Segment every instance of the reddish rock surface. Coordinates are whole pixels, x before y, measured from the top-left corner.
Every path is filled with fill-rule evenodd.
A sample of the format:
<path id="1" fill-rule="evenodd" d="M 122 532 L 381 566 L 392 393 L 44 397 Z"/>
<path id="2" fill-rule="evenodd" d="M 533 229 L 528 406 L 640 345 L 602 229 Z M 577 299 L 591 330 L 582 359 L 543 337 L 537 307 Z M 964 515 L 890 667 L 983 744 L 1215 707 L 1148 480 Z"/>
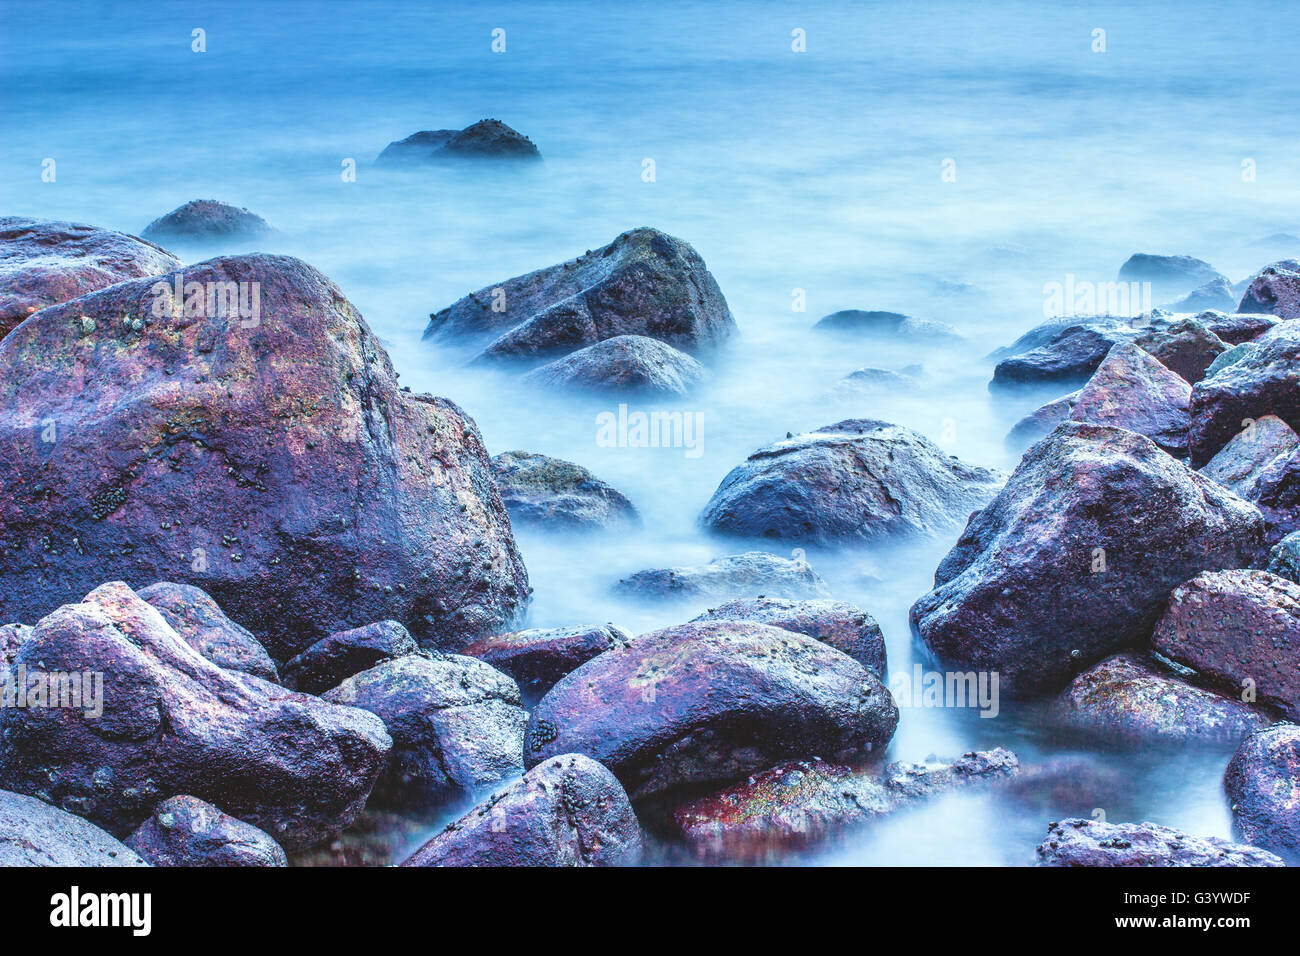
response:
<path id="1" fill-rule="evenodd" d="M 560 679 L 590 659 L 608 650 L 625 645 L 632 636 L 611 624 L 560 628 L 536 628 L 486 637 L 464 648 L 464 655 L 480 659 L 511 677 L 517 682 L 526 704 L 536 703 Z"/>
<path id="2" fill-rule="evenodd" d="M 1238 307 L 1238 312 L 1271 314 L 1283 319 L 1300 318 L 1300 272 L 1284 267 L 1282 262 L 1268 267 L 1255 277 L 1247 289 Z"/>
<path id="3" fill-rule="evenodd" d="M 1177 457 L 1186 456 L 1189 423 L 1188 404 L 1192 388 L 1183 377 L 1170 370 L 1137 345 L 1127 343 L 1114 346 L 1079 394 L 1069 416 L 1071 420 L 1120 427 L 1150 438 L 1164 450 Z"/>
<path id="4" fill-rule="evenodd" d="M 212 598 L 199 588 L 167 582 L 161 582 L 138 591 L 139 596 L 159 610 L 169 625 L 188 643 L 205 657 L 224 668 L 242 671 L 273 682 L 278 682 L 279 677 L 274 663 L 265 649 L 247 630 L 229 619 Z"/>

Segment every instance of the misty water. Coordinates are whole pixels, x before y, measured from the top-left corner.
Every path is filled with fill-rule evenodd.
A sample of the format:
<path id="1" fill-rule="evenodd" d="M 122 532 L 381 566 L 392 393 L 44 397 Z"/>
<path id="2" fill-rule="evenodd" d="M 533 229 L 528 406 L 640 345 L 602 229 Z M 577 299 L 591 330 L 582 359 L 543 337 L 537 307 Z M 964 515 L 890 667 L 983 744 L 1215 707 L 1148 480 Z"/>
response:
<path id="1" fill-rule="evenodd" d="M 697 527 L 697 516 L 723 476 L 755 449 L 790 433 L 860 416 L 911 426 L 969 462 L 1010 470 L 1018 459 L 1003 438 L 1018 417 L 1055 393 L 991 397 L 987 353 L 1043 320 L 1046 283 L 1110 280 L 1132 252 L 1196 255 L 1236 281 L 1300 248 L 1276 235 L 1300 231 L 1293 55 L 1297 7 L 1254 2 L 1248 16 L 1227 16 L 1216 3 L 1181 4 L 1176 15 L 1128 2 L 1055 10 L 1039 4 L 773 3 L 536 4 L 24 4 L 0 2 L 0 194 L 4 214 L 73 220 L 133 232 L 191 198 L 216 198 L 263 214 L 281 233 L 254 245 L 174 249 L 186 262 L 252 249 L 298 255 L 334 279 L 385 343 L 405 385 L 451 398 L 475 418 L 492 453 L 521 448 L 581 463 L 629 496 L 644 518 L 639 532 L 573 537 L 516 529 L 535 593 L 526 624 L 544 626 L 610 621 L 634 633 L 690 619 L 706 605 L 635 606 L 613 596 L 609 585 L 636 569 L 689 564 L 756 546 L 788 557 L 791 548 L 712 538 Z M 717 277 L 741 334 L 713 363 L 710 383 L 680 403 L 629 401 L 631 410 L 674 409 L 699 416 L 699 450 L 607 447 L 597 444 L 597 416 L 618 403 L 526 391 L 514 374 L 465 365 L 466 354 L 421 341 L 428 314 L 487 284 L 576 256 L 644 224 L 690 241 Z M 1112 820 L 1150 820 L 1208 837 L 1230 835 L 1220 783 L 1226 752 L 1112 753 L 1055 738 L 1036 710 L 1004 701 L 996 719 L 953 708 L 905 708 L 888 759 L 916 760 L 1002 744 L 1030 763 L 1090 751 L 1119 784 L 1025 803 L 996 792 L 953 796 L 862 830 L 811 857 L 833 863 L 1028 863 L 1050 820 L 1099 808 Z M 895 547 L 807 552 L 836 597 L 870 610 L 886 633 L 891 671 L 923 661 L 908 632 L 907 609 L 925 590 L 957 531 L 944 539 Z M 421 129 L 457 128 L 494 116 L 533 138 L 546 159 L 539 169 L 454 167 L 395 173 L 370 166 L 385 144 Z M 890 309 L 952 324 L 968 338 L 965 345 L 842 343 L 809 332 L 818 317 L 843 308 Z M 858 367 L 902 368 L 925 367 L 915 389 L 845 397 L 832 388 Z M 492 29 L 506 30 L 506 53 L 491 52 Z M 191 51 L 193 29 L 206 30 L 206 53 Z M 806 31 L 806 53 L 791 51 L 793 29 Z M 56 160 L 56 181 L 41 181 L 44 159 Z M 1106 52 L 1093 52 L 1096 28 L 1105 29 Z M 347 159 L 356 160 L 356 182 L 340 176 Z"/>

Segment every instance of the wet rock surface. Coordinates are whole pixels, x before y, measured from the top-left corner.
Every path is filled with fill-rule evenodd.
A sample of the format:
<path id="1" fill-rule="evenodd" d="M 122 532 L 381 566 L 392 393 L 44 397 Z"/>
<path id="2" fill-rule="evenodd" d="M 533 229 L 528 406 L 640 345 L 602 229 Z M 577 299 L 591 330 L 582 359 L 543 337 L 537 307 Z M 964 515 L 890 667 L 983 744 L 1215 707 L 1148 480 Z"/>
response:
<path id="1" fill-rule="evenodd" d="M 536 386 L 565 388 L 596 392 L 668 396 L 684 396 L 706 378 L 707 373 L 703 365 L 689 355 L 660 341 L 640 335 L 621 335 L 595 343 L 531 371 L 524 376 L 523 381 Z"/>
<path id="2" fill-rule="evenodd" d="M 905 314 L 887 311 L 850 309 L 838 311 L 822 318 L 812 327 L 814 331 L 838 336 L 865 339 L 879 338 L 892 339 L 896 338 L 954 342 L 959 342 L 963 338 L 953 326 L 931 320 L 916 318 Z"/>
<path id="3" fill-rule="evenodd" d="M 1243 296 L 1238 307 L 1240 313 L 1262 313 L 1274 315 L 1281 319 L 1300 318 L 1300 271 L 1294 268 L 1286 268 L 1280 263 L 1265 269 L 1253 280 Z"/>
<path id="4" fill-rule="evenodd" d="M 1069 819 L 1051 825 L 1047 837 L 1038 848 L 1038 864 L 1044 866 L 1202 867 L 1283 866 L 1283 861 L 1273 854 L 1256 848 L 1213 837 L 1201 838 L 1152 823 L 1112 823 L 1079 819 Z"/>
<path id="5" fill-rule="evenodd" d="M 875 676 L 846 655 L 803 635 L 751 622 L 695 622 L 651 632 L 591 660 L 558 682 L 531 713 L 524 759 L 530 767 L 557 754 L 584 753 L 613 770 L 634 800 L 668 792 L 682 785 L 723 784 L 788 759 L 818 757 L 837 762 L 860 760 L 890 739 L 898 720 L 898 709 L 888 691 Z"/>
<path id="6" fill-rule="evenodd" d="M 1048 435 L 1063 421 L 1069 419 L 1081 392 L 1077 390 L 1045 404 L 1021 419 L 1009 432 L 1006 438 L 1008 447 L 1018 451 L 1025 449 Z"/>
<path id="7" fill-rule="evenodd" d="M 1067 422 L 1028 452 L 995 501 L 974 516 L 935 574 L 935 588 L 913 605 L 910 621 L 921 639 L 939 659 L 967 669 L 999 671 L 1003 692 L 1021 694 L 1057 690 L 1078 672 L 1114 652 L 1146 642 L 1172 588 L 1203 569 L 1249 566 L 1263 548 L 1263 518 L 1255 507 L 1180 464 L 1143 436 L 1109 426 Z"/>
<path id="8" fill-rule="evenodd" d="M 149 865 L 135 852 L 108 833 L 80 817 L 32 797 L 0 789 L 0 867 L 137 867 Z"/>
<path id="9" fill-rule="evenodd" d="M 1084 319 L 1060 320 L 1046 323 L 1027 333 L 1007 348 L 993 354 L 1000 359 L 995 367 L 990 389 L 1009 388 L 1025 385 L 1068 385 L 1083 384 L 1103 361 L 1113 346 L 1134 340 L 1137 334 L 1130 320 L 1104 316 L 1097 316 Z"/>
<path id="10" fill-rule="evenodd" d="M 484 801 L 421 848 L 401 865 L 408 867 L 441 866 L 615 866 L 636 864 L 641 852 L 640 827 L 624 789 L 609 770 L 582 754 L 566 754 L 553 757 L 535 766 L 518 781 Z"/>
<path id="11" fill-rule="evenodd" d="M 1071 420 L 1119 427 L 1149 437 L 1160 447 L 1176 457 L 1184 457 L 1187 451 L 1189 421 L 1188 404 L 1192 388 L 1187 381 L 1133 343 L 1114 346 L 1081 391 L 1070 413 Z"/>
<path id="12" fill-rule="evenodd" d="M 161 241 L 207 241 L 223 239 L 252 239 L 270 235 L 275 232 L 262 217 L 245 209 L 214 200 L 192 200 L 148 224 L 141 233 L 146 239 Z"/>
<path id="13" fill-rule="evenodd" d="M 826 583 L 803 558 L 786 559 L 764 552 L 753 551 L 715 559 L 705 564 L 638 571 L 618 581 L 614 588 L 617 593 L 643 600 L 687 600 L 699 598 L 733 598 L 767 596 L 794 599 L 828 596 Z"/>
<path id="14" fill-rule="evenodd" d="M 1228 345 L 1206 326 L 1195 318 L 1183 318 L 1162 327 L 1155 327 L 1139 335 L 1135 340 L 1135 345 L 1148 353 L 1163 366 L 1176 373 L 1189 383 L 1193 384 L 1205 377 L 1206 371 L 1218 356 L 1228 349 Z"/>
<path id="15" fill-rule="evenodd" d="M 407 629 L 397 621 L 385 620 L 330 635 L 305 650 L 287 662 L 283 670 L 284 686 L 306 693 L 320 694 L 338 685 L 345 679 L 386 661 L 417 653 L 420 647 Z"/>
<path id="16" fill-rule="evenodd" d="M 630 642 L 632 636 L 611 624 L 573 627 L 535 628 L 483 638 L 465 648 L 464 654 L 481 660 L 514 679 L 518 685 L 526 706 L 535 703 L 559 680 L 582 664 L 601 653 Z"/>
<path id="17" fill-rule="evenodd" d="M 1300 437 L 1284 422 L 1275 416 L 1267 415 L 1252 423 L 1235 436 L 1208 462 L 1200 469 L 1200 473 L 1212 479 L 1247 500 L 1256 501 L 1260 498 L 1261 482 L 1273 463 L 1290 456 L 1300 445 Z"/>
<path id="18" fill-rule="evenodd" d="M 1195 320 L 1217 336 L 1226 344 L 1235 345 L 1255 340 L 1278 324 L 1277 316 L 1255 313 L 1238 313 L 1230 310 L 1226 311 L 1209 310 L 1195 315 Z"/>
<path id="19" fill-rule="evenodd" d="M 266 650 L 248 630 L 230 620 L 211 597 L 197 587 L 169 582 L 161 582 L 140 590 L 137 595 L 159 610 L 163 617 L 182 639 L 206 658 L 221 667 L 245 672 L 272 682 L 280 681 L 276 667 Z"/>
<path id="20" fill-rule="evenodd" d="M 484 119 L 461 130 L 420 131 L 402 140 L 391 142 L 378 156 L 376 163 L 382 166 L 418 166 L 426 164 L 472 160 L 540 162 L 542 158 L 537 146 L 527 137 L 497 119 Z"/>
<path id="21" fill-rule="evenodd" d="M 1251 735 L 1242 744 L 1226 768 L 1224 784 L 1233 817 L 1234 834 L 1244 841 L 1281 856 L 1290 865 L 1300 865 L 1300 727 L 1290 724 L 1280 724 Z"/>
<path id="22" fill-rule="evenodd" d="M 505 507 L 513 521 L 554 530 L 594 530 L 632 526 L 640 523 L 639 514 L 627 497 L 580 465 L 543 455 L 521 451 L 509 451 L 491 458 L 491 469 Z"/>
<path id="23" fill-rule="evenodd" d="M 1300 532 L 1293 532 L 1280 540 L 1270 551 L 1265 569 L 1271 573 L 1300 584 Z"/>
<path id="24" fill-rule="evenodd" d="M 285 851 L 266 833 L 223 812 L 218 808 L 195 797 L 183 795 L 166 799 L 157 806 L 152 814 L 126 841 L 126 845 L 154 866 L 171 867 L 279 867 L 288 866 Z"/>
<path id="25" fill-rule="evenodd" d="M 778 441 L 757 451 L 725 477 L 701 514 L 700 524 L 713 531 L 736 536 L 822 544 L 877 541 L 885 538 L 938 535 L 961 526 L 972 510 L 984 506 L 996 493 L 1004 476 L 996 471 L 966 464 L 910 429 L 874 420 L 849 420 Z"/>

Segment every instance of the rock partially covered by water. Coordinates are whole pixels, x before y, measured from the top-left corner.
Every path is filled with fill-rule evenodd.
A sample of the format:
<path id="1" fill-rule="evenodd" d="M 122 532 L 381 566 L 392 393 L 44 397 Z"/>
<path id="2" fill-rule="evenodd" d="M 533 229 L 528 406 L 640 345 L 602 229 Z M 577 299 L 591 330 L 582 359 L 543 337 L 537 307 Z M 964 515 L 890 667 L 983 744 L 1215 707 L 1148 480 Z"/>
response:
<path id="1" fill-rule="evenodd" d="M 127 845 L 152 865 L 165 867 L 287 867 L 286 853 L 268 834 L 223 812 L 211 804 L 188 795 L 180 795 L 161 802 L 146 821 L 125 841 Z"/>
<path id="2" fill-rule="evenodd" d="M 0 789 L 0 867 L 139 867 L 148 865 L 135 852 L 108 833 L 80 817 L 32 797 Z"/>
<path id="3" fill-rule="evenodd" d="M 140 590 L 139 596 L 159 610 L 166 621 L 190 646 L 217 665 L 229 669 L 242 671 L 273 682 L 279 681 L 276 667 L 263 645 L 245 628 L 230 620 L 210 596 L 197 587 L 169 582 L 161 582 Z"/>
<path id="4" fill-rule="evenodd" d="M 481 661 L 469 657 L 447 654 L 434 657 L 410 655 L 386 661 L 351 677 L 321 697 L 328 702 L 367 710 L 381 718 L 394 740 L 386 771 L 377 786 L 372 802 L 401 807 L 432 807 L 467 795 L 474 796 L 484 788 L 522 772 L 522 746 L 527 714 L 523 711 L 518 687 L 511 679 Z"/>
<path id="5" fill-rule="evenodd" d="M 844 602 L 828 600 L 811 600 L 797 601 L 772 597 L 734 599 L 698 616 L 694 621 L 752 621 L 803 634 L 828 645 L 846 654 L 883 679 L 887 673 L 886 650 L 883 634 L 875 619 L 866 611 Z"/>
<path id="6" fill-rule="evenodd" d="M 751 622 L 695 622 L 651 632 L 591 660 L 558 682 L 531 713 L 524 759 L 531 766 L 558 754 L 583 753 L 611 768 L 635 800 L 684 786 L 725 783 L 787 759 L 820 757 L 834 761 L 859 760 L 890 739 L 898 722 L 898 709 L 889 692 L 874 675 L 846 655 L 803 635 Z"/>
<path id="7" fill-rule="evenodd" d="M 895 312 L 850 309 L 839 311 L 824 317 L 812 326 L 813 331 L 863 339 L 874 338 L 932 340 L 955 342 L 964 340 L 956 329 L 944 323 L 918 318 Z"/>
<path id="8" fill-rule="evenodd" d="M 0 217 L 0 338 L 34 312 L 123 281 L 163 274 L 181 267 L 181 262 L 161 247 L 129 235 L 87 225 L 19 217 Z"/>
<path id="9" fill-rule="evenodd" d="M 1262 549 L 1264 524 L 1258 509 L 1171 458 L 1147 438 L 1110 426 L 1066 422 L 1027 453 L 997 498 L 973 519 L 935 573 L 935 588 L 912 606 L 911 621 L 924 643 L 941 659 L 965 669 L 998 671 L 1003 691 L 1019 694 L 1058 690 L 1074 674 L 1118 650 L 1146 642 L 1172 588 L 1201 570 L 1249 566 Z"/>
<path id="10" fill-rule="evenodd" d="M 420 131 L 402 140 L 390 143 L 378 156 L 376 164 L 388 166 L 413 166 L 462 160 L 485 160 L 539 162 L 542 157 L 536 145 L 527 137 L 497 119 L 484 119 L 461 130 Z"/>
<path id="11" fill-rule="evenodd" d="M 159 241 L 210 241 L 226 239 L 239 240 L 264 237 L 275 232 L 264 219 L 246 209 L 214 200 L 192 200 L 148 224 L 141 233 L 146 238 Z"/>
<path id="12" fill-rule="evenodd" d="M 1279 855 L 1291 865 L 1300 865 L 1300 805 L 1295 796 L 1300 786 L 1300 727 L 1290 724 L 1280 724 L 1256 733 L 1247 738 L 1229 763 L 1224 778 L 1225 790 L 1230 801 L 1235 834 L 1244 841 Z"/>
<path id="13" fill-rule="evenodd" d="M 1089 378 L 1116 344 L 1132 341 L 1137 335 L 1129 320 L 1105 316 L 1097 316 L 1084 319 L 1056 320 L 1035 328 L 995 356 L 1003 356 L 996 366 L 990 388 L 1043 384 L 1081 384 Z"/>
<path id="14" fill-rule="evenodd" d="M 701 514 L 700 522 L 710 530 L 738 536 L 820 544 L 878 541 L 885 538 L 939 535 L 959 528 L 971 512 L 987 503 L 1003 482 L 1001 473 L 964 463 L 910 429 L 875 420 L 849 420 L 778 441 L 757 451 L 725 477 Z"/>
<path id="15" fill-rule="evenodd" d="M 1143 747 L 1158 743 L 1237 745 L 1247 734 L 1273 723 L 1269 715 L 1245 703 L 1190 684 L 1143 655 L 1124 653 L 1105 660 L 1076 677 L 1056 703 L 1056 718 L 1064 726 L 1113 744 Z"/>
<path id="16" fill-rule="evenodd" d="M 1213 837 L 1201 838 L 1149 822 L 1119 824 L 1074 818 L 1052 824 L 1044 841 L 1037 849 L 1039 866 L 1194 867 L 1271 867 L 1286 865 L 1277 856 L 1263 850 Z"/>
<path id="17" fill-rule="evenodd" d="M 697 360 L 665 343 L 640 335 L 622 335 L 595 343 L 529 372 L 522 379 L 530 385 L 567 388 L 594 392 L 664 396 L 684 396 L 706 378 L 706 370 Z"/>
<path id="18" fill-rule="evenodd" d="M 832 397 L 847 398 L 854 396 L 896 392 L 900 389 L 911 389 L 916 387 L 918 383 L 917 376 L 922 372 L 922 365 L 911 365 L 897 371 L 880 368 L 868 367 L 858 369 L 846 375 L 836 383 L 831 392 Z"/>
<path id="19" fill-rule="evenodd" d="M 1175 313 L 1196 312 L 1207 310 L 1226 310 L 1231 311 L 1237 307 L 1238 297 L 1225 277 L 1220 276 L 1194 289 L 1185 296 L 1170 305 L 1169 309 Z"/>
<path id="20" fill-rule="evenodd" d="M 1135 344 L 1153 357 L 1163 366 L 1176 373 L 1186 381 L 1193 384 L 1205 377 L 1207 370 L 1218 356 L 1228 350 L 1228 345 L 1204 324 L 1194 318 L 1184 318 L 1170 324 L 1145 331 L 1135 339 Z"/>
<path id="21" fill-rule="evenodd" d="M 1153 649 L 1198 673 L 1233 694 L 1254 693 L 1260 703 L 1275 708 L 1292 720 L 1300 719 L 1300 585 L 1263 570 L 1227 570 L 1202 573 L 1174 589 L 1152 637 Z"/>
<path id="22" fill-rule="evenodd" d="M 1251 283 L 1242 298 L 1237 311 L 1244 313 L 1261 313 L 1270 314 L 1282 319 L 1300 318 L 1300 271 L 1285 267 L 1283 263 L 1278 263 L 1264 269 Z"/>
<path id="23" fill-rule="evenodd" d="M 527 706 L 541 699 L 560 679 L 590 659 L 613 648 L 623 646 L 631 640 L 631 635 L 611 624 L 575 627 L 535 628 L 483 638 L 465 648 L 464 654 L 482 660 L 515 680 Z"/>
<path id="24" fill-rule="evenodd" d="M 384 620 L 330 635 L 294 657 L 284 666 L 284 682 L 287 687 L 306 693 L 319 694 L 336 686 L 345 679 L 386 661 L 417 653 L 419 649 L 417 642 L 405 627 L 396 621 Z"/>
<path id="25" fill-rule="evenodd" d="M 416 851 L 402 867 L 453 866 L 623 866 L 636 864 L 642 850 L 640 828 L 626 793 L 614 774 L 583 754 L 563 754 L 538 764 L 512 785 L 490 797 Z"/>
<path id="26" fill-rule="evenodd" d="M 347 827 L 361 809 L 382 768 L 392 742 L 381 721 L 372 714 L 293 693 L 256 677 L 216 666 L 187 644 L 152 607 L 122 583 L 109 583 L 42 618 L 15 660 L 31 673 L 102 672 L 101 715 L 95 716 L 84 694 L 79 708 L 10 708 L 0 711 L 0 778 L 13 788 L 71 809 L 119 836 L 130 834 L 162 799 L 186 793 L 211 802 L 269 833 L 286 848 L 307 847 Z"/>
<path id="27" fill-rule="evenodd" d="M 1063 421 L 1069 419 L 1081 392 L 1077 390 L 1045 404 L 1018 421 L 1009 432 L 1005 441 L 1009 448 L 1019 452 L 1045 437 Z"/>
<path id="28" fill-rule="evenodd" d="M 1119 427 L 1148 437 L 1164 450 L 1177 457 L 1186 456 L 1189 424 L 1188 404 L 1192 388 L 1184 378 L 1167 368 L 1137 345 L 1127 343 L 1114 346 L 1080 393 L 1069 416 L 1072 420 Z"/>
<path id="29" fill-rule="evenodd" d="M 627 596 L 650 600 L 677 599 L 758 597 L 766 595 L 792 599 L 827 596 L 829 592 L 824 581 L 802 557 L 787 559 L 764 552 L 751 551 L 742 554 L 722 557 L 701 565 L 642 570 L 620 580 L 615 586 L 616 591 Z"/>
<path id="30" fill-rule="evenodd" d="M 708 350 L 735 334 L 736 324 L 719 287 L 697 252 L 688 243 L 651 228 L 640 228 L 622 234 L 607 245 L 578 258 L 485 287 L 433 315 L 423 337 L 439 341 L 454 340 L 486 344 L 481 359 L 542 360 L 571 352 L 603 340 L 625 335 L 648 336 L 690 353 Z"/>
<path id="31" fill-rule="evenodd" d="M 1169 297 L 1183 294 L 1217 280 L 1227 282 L 1226 278 L 1205 261 L 1186 255 L 1133 254 L 1120 268 L 1118 278 L 1120 282 L 1151 283 L 1153 294 L 1162 301 Z"/>
<path id="32" fill-rule="evenodd" d="M 595 530 L 639 525 L 641 519 L 634 506 L 624 495 L 580 465 L 543 455 L 521 451 L 509 451 L 491 458 L 491 469 L 505 507 L 514 523 L 538 525 L 551 530 Z"/>
<path id="33" fill-rule="evenodd" d="M 515 617 L 527 594 L 527 576 L 493 483 L 481 437 L 470 418 L 450 401 L 402 391 L 387 356 L 364 321 L 332 282 L 306 264 L 288 257 L 257 255 L 213 259 L 163 280 L 133 280 L 45 310 L 0 342 L 0 479 L 9 493 L 0 498 L 0 620 L 32 621 L 114 576 L 140 588 L 162 580 L 201 586 L 231 618 L 257 635 L 279 661 L 333 632 L 383 618 L 399 619 L 419 636 L 454 644 L 500 628 Z M 221 287 L 250 308 L 248 318 L 222 298 L 171 311 L 173 280 Z M 41 440 L 52 426 L 58 440 Z"/>

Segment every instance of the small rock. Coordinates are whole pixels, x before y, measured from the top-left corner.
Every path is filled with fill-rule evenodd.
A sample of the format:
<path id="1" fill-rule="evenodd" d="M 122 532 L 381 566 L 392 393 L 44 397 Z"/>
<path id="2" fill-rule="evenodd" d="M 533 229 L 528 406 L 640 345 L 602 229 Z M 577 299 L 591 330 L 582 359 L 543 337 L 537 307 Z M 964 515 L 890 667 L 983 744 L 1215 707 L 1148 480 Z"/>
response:
<path id="1" fill-rule="evenodd" d="M 481 160 L 540 162 L 542 158 L 537 146 L 527 137 L 497 119 L 484 119 L 461 130 L 420 131 L 402 140 L 389 143 L 376 160 L 377 165 L 392 166 L 407 166 L 463 160 Z"/>
<path id="2" fill-rule="evenodd" d="M 535 628 L 483 638 L 465 648 L 463 654 L 480 659 L 514 679 L 519 686 L 525 705 L 529 706 L 539 700 L 559 680 L 582 664 L 601 653 L 629 642 L 632 636 L 611 624 L 579 627 Z"/>
<path id="3" fill-rule="evenodd" d="M 266 833 L 223 812 L 217 807 L 191 796 L 183 795 L 170 798 L 160 803 L 149 818 L 124 842 L 153 866 L 168 867 L 282 867 L 288 864 L 284 850 Z"/>
<path id="4" fill-rule="evenodd" d="M 1008 447 L 1017 452 L 1022 451 L 1051 433 L 1060 422 L 1069 419 L 1081 392 L 1077 390 L 1045 404 L 1016 423 L 1006 437 L 1005 441 Z"/>
<path id="5" fill-rule="evenodd" d="M 628 498 L 580 465 L 543 455 L 521 451 L 509 451 L 491 458 L 491 468 L 505 507 L 513 521 L 554 530 L 597 530 L 640 525 L 640 516 Z"/>
<path id="6" fill-rule="evenodd" d="M 192 200 L 150 223 L 141 234 L 146 238 L 156 240 L 206 240 L 259 238 L 275 233 L 266 220 L 248 210 L 213 200 Z"/>
<path id="7" fill-rule="evenodd" d="M 1049 830 L 1047 838 L 1037 849 L 1039 866 L 1199 867 L 1284 866 L 1284 862 L 1272 853 L 1218 838 L 1200 838 L 1150 822 L 1117 824 L 1074 818 L 1055 823 Z"/>
<path id="8" fill-rule="evenodd" d="M 356 628 L 334 633 L 309 647 L 286 663 L 283 675 L 285 686 L 305 693 L 318 694 L 336 686 L 345 679 L 386 661 L 417 653 L 419 649 L 417 642 L 398 621 L 384 620 Z"/>
<path id="9" fill-rule="evenodd" d="M 522 380 L 533 386 L 570 388 L 595 392 L 667 396 L 684 396 L 706 378 L 707 372 L 697 360 L 665 343 L 642 335 L 621 335 L 595 343 L 531 371 Z"/>

